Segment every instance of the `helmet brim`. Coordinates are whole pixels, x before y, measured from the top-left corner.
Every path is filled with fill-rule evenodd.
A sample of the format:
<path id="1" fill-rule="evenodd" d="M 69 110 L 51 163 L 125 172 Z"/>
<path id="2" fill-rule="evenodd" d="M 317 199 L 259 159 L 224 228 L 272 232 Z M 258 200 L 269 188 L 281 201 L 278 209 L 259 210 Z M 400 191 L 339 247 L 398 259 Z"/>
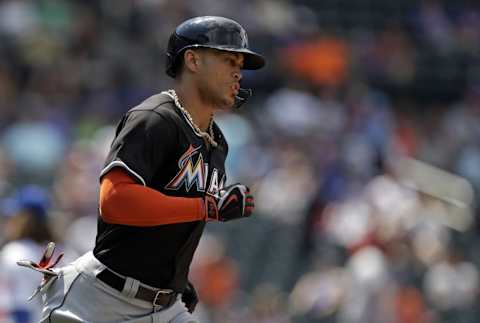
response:
<path id="1" fill-rule="evenodd" d="M 244 55 L 244 63 L 242 69 L 251 70 L 255 70 L 260 69 L 266 65 L 266 61 L 263 56 L 255 52 L 245 48 L 237 48 L 229 46 L 223 45 L 194 45 L 192 46 L 187 46 L 191 48 L 196 47 L 209 48 L 224 51 L 240 53 Z"/>

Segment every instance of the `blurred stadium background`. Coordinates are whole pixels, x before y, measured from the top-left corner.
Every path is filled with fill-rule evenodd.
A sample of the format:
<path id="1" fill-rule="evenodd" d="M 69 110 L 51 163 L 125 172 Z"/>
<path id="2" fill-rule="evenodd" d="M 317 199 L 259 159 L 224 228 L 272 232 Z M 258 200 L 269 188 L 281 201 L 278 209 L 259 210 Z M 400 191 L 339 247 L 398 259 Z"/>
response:
<path id="1" fill-rule="evenodd" d="M 480 186 L 480 7 L 476 1 L 350 0 L 171 0 L 101 1 L 87 0 L 0 0 L 0 241 L 5 246 L 0 257 L 0 322 L 30 322 L 37 304 L 24 302 L 40 279 L 12 265 L 12 254 L 38 254 L 51 235 L 66 253 L 66 262 L 92 247 L 96 226 L 98 175 L 119 116 L 146 97 L 172 85 L 164 73 L 164 52 L 167 38 L 179 22 L 196 15 L 223 15 L 237 20 L 247 28 L 251 46 L 269 58 L 265 70 L 244 73 L 244 86 L 254 88 L 254 98 L 239 114 L 218 116 L 231 147 L 228 163 L 230 182 L 243 181 L 256 191 L 257 209 L 254 218 L 227 224 L 209 224 L 190 275 L 200 293 L 202 302 L 196 313 L 201 322 L 304 323 L 472 323 L 480 321 L 479 287 L 480 247 L 477 200 Z M 23 249 L 4 250 L 15 239 Z"/>

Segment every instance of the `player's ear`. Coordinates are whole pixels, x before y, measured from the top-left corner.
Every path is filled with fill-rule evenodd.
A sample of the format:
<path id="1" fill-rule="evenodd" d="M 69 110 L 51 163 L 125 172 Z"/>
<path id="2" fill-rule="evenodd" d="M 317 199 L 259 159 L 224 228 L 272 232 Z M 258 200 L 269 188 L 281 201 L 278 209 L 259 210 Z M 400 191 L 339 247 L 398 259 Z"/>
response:
<path id="1" fill-rule="evenodd" d="M 200 58 L 197 52 L 191 49 L 187 49 L 184 53 L 184 60 L 185 68 L 189 71 L 193 73 L 199 72 L 198 71 L 198 70 L 200 62 Z"/>

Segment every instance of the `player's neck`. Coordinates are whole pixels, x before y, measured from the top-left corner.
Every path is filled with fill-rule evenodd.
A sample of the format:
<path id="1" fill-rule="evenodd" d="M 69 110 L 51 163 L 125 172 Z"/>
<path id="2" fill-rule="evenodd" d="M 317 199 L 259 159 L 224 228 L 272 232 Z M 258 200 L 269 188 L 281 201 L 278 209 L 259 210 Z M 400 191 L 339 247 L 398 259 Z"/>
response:
<path id="1" fill-rule="evenodd" d="M 177 84 L 174 88 L 176 92 L 180 102 L 184 108 L 188 111 L 196 125 L 203 131 L 205 131 L 208 129 L 211 117 L 213 110 L 204 104 L 197 90 L 191 87 L 186 84 Z"/>

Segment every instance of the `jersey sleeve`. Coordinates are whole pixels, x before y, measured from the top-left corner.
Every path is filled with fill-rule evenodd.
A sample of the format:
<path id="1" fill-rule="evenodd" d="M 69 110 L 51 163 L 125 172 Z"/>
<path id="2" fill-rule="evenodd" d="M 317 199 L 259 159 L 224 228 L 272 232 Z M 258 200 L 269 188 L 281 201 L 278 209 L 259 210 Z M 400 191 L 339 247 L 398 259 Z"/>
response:
<path id="1" fill-rule="evenodd" d="M 149 186 L 156 170 L 161 168 L 167 161 L 168 156 L 171 156 L 177 141 L 177 129 L 173 120 L 152 110 L 140 110 L 129 112 L 120 122 L 116 131 L 116 136 L 113 141 L 103 169 L 100 175 L 100 179 L 114 167 L 121 167 L 134 177 L 137 181 L 145 186 Z"/>
<path id="2" fill-rule="evenodd" d="M 105 175 L 102 179 L 100 188 L 99 209 L 100 215 L 105 222 L 113 224 L 119 224 L 145 227 L 205 220 L 206 216 L 206 212 L 205 205 L 202 198 L 182 197 L 169 196 L 148 187 L 144 187 L 135 182 L 133 178 L 122 169 L 116 168 Z"/>

